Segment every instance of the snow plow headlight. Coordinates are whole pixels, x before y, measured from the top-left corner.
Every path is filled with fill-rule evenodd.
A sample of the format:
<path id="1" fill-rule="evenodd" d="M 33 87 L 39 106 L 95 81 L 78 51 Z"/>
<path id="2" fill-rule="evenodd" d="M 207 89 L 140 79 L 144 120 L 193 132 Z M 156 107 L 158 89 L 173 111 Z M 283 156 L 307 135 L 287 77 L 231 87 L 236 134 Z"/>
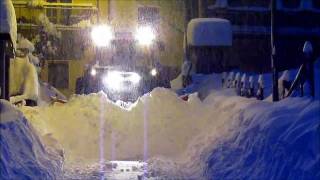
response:
<path id="1" fill-rule="evenodd" d="M 154 68 L 150 71 L 150 73 L 152 76 L 156 76 L 157 74 L 157 70 L 158 69 Z"/>
<path id="2" fill-rule="evenodd" d="M 95 68 L 92 68 L 90 72 L 91 76 L 96 76 L 97 72 Z"/>
<path id="3" fill-rule="evenodd" d="M 140 45 L 147 46 L 151 45 L 152 43 L 155 39 L 156 38 L 152 28 L 149 26 L 143 26 L 138 28 L 136 33 L 135 38 L 138 42 Z"/>
<path id="4" fill-rule="evenodd" d="M 103 78 L 103 83 L 106 87 L 116 90 L 120 89 L 121 85 L 121 82 L 124 80 L 120 73 L 116 71 L 112 71 L 114 72 L 110 72 L 105 76 Z"/>
<path id="5" fill-rule="evenodd" d="M 109 72 L 106 76 L 103 77 L 103 84 L 108 88 L 115 90 L 119 90 L 123 87 L 125 83 L 123 82 L 130 82 L 134 85 L 138 84 L 140 82 L 141 78 L 142 77 L 138 74 L 134 72 L 128 73 L 127 72 L 125 76 L 124 73 L 117 71 L 111 71 L 113 72 Z"/>

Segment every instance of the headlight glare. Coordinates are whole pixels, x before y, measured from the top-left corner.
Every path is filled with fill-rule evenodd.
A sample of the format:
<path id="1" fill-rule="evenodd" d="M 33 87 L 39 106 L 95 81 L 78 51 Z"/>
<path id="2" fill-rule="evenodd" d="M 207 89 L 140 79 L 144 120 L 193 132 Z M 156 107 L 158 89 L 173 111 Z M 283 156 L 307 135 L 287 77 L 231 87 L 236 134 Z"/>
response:
<path id="1" fill-rule="evenodd" d="M 107 25 L 101 25 L 93 27 L 91 34 L 92 39 L 94 43 L 98 46 L 103 47 L 105 47 L 109 45 L 113 37 L 113 34 L 111 29 L 112 28 Z"/>

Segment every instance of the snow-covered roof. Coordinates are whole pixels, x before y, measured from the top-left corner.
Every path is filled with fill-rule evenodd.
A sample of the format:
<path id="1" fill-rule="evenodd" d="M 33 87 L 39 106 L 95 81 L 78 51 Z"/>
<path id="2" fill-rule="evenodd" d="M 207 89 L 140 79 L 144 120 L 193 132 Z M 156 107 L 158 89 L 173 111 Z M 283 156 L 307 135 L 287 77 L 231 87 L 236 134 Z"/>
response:
<path id="1" fill-rule="evenodd" d="M 198 19 L 193 19 L 189 22 L 187 32 L 187 39 L 188 45 L 197 46 L 231 46 L 232 44 L 232 30 L 230 21 L 225 19 L 215 18 L 196 18 Z"/>
<path id="2" fill-rule="evenodd" d="M 17 25 L 15 11 L 11 0 L 1 0 L 0 3 L 0 34 L 9 34 L 13 44 L 14 48 L 16 48 L 17 30 Z"/>

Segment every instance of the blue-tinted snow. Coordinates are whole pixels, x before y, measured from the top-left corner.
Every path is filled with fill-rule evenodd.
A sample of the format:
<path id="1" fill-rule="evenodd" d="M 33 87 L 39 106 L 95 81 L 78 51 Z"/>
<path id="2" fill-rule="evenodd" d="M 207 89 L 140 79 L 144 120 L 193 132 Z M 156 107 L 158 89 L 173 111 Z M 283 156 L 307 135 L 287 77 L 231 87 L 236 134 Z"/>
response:
<path id="1" fill-rule="evenodd" d="M 0 179 L 6 180 L 21 179 L 59 179 L 61 174 L 62 160 L 61 156 L 46 148 L 42 143 L 32 127 L 19 111 L 13 107 L 7 102 L 3 100 L 0 100 Z"/>
<path id="2" fill-rule="evenodd" d="M 256 103 L 246 109 L 239 120 L 239 127 L 232 132 L 233 136 L 222 141 L 216 146 L 212 150 L 209 157 L 206 161 L 205 177 L 209 179 L 320 179 L 320 173 L 320 106 L 319 101 L 313 101 L 307 98 L 303 99 L 299 98 L 289 98 L 273 104 L 263 103 Z"/>

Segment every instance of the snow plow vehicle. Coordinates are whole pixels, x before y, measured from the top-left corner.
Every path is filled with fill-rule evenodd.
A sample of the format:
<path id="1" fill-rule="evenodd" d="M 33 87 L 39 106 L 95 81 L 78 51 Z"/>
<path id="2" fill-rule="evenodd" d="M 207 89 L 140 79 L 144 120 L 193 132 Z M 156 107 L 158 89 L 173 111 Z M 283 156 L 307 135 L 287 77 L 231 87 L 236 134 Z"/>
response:
<path id="1" fill-rule="evenodd" d="M 138 28 L 134 36 L 132 32 L 121 30 L 112 33 L 112 29 L 107 26 L 99 26 L 92 29 L 92 36 L 94 43 L 98 46 L 95 64 L 91 65 L 88 65 L 85 75 L 77 80 L 76 89 L 76 94 L 86 94 L 100 91 L 104 91 L 108 96 L 111 99 L 115 101 L 119 100 L 126 101 L 135 101 L 140 96 L 156 87 L 169 87 L 169 80 L 167 83 L 161 76 L 162 66 L 159 61 L 159 52 L 161 49 L 161 42 L 156 40 L 156 36 L 151 27 L 147 26 Z"/>

